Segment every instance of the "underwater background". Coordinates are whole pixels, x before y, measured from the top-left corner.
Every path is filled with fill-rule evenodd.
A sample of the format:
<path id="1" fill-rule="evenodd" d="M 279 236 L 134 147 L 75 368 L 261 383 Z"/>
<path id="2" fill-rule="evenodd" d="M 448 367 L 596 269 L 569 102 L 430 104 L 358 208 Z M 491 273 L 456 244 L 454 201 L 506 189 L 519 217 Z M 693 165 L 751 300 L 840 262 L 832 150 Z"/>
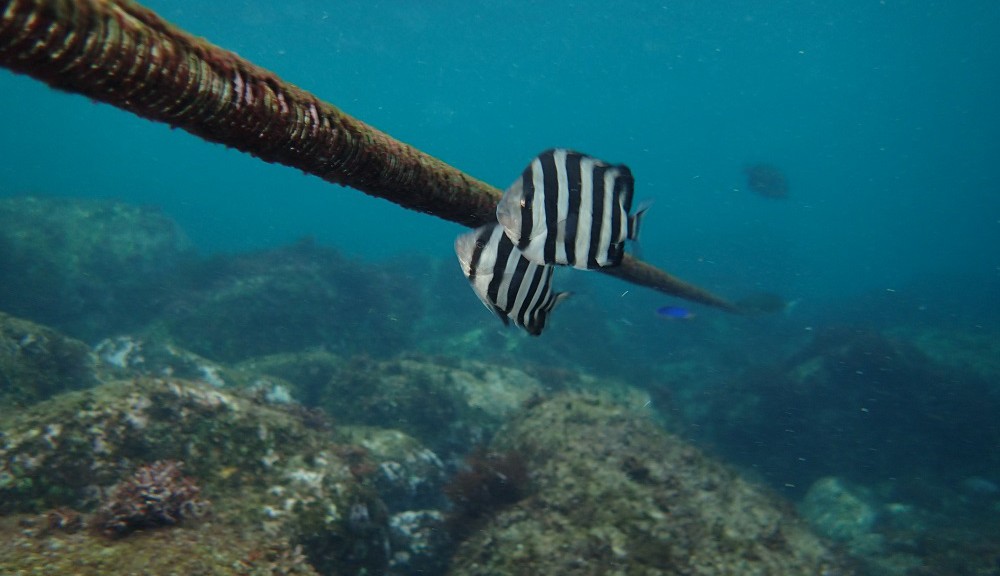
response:
<path id="1" fill-rule="evenodd" d="M 533 458 L 547 450 L 573 452 L 573 432 L 543 450 L 524 447 L 532 427 L 517 418 L 565 390 L 585 390 L 658 425 L 630 432 L 643 439 L 666 430 L 720 461 L 798 514 L 832 551 L 828 574 L 1000 574 L 1000 192 L 1000 36 L 1000 3 L 984 1 L 714 2 L 248 2 L 143 2 L 182 29 L 232 51 L 393 136 L 501 189 L 508 186 L 539 151 L 566 146 L 632 168 L 638 202 L 652 200 L 635 253 L 651 264 L 732 300 L 777 293 L 786 304 L 777 313 L 740 316 L 683 302 L 595 273 L 556 270 L 556 288 L 574 292 L 537 339 L 504 327 L 477 301 L 454 258 L 453 243 L 460 227 L 229 149 L 0 69 L 0 308 L 9 327 L 24 319 L 82 343 L 119 378 L 170 374 L 196 382 L 248 384 L 225 370 L 256 370 L 288 381 L 271 391 L 334 422 L 403 430 L 436 455 L 446 498 L 399 505 L 401 510 L 462 510 L 462 472 L 501 463 L 517 473 L 523 465 L 543 494 L 546 476 Z M 0 514 L 30 514 L 57 506 L 98 507 L 70 489 L 34 492 L 16 483 L 12 419 L 67 390 L 84 390 L 115 378 L 57 369 L 49 391 L 9 352 L 0 384 L 0 424 L 8 425 Z M 634 560 L 668 575 L 679 561 L 613 543 L 585 570 L 531 568 L 475 572 L 458 535 L 435 549 L 439 561 L 415 565 L 343 554 L 333 563 L 301 526 L 292 539 L 318 573 L 611 573 Z M 432 374 L 470 374 L 512 403 L 510 413 L 473 414 Z M 751 190 L 745 170 L 762 162 L 777 167 L 788 180 L 788 195 L 776 199 Z M 646 485 L 662 471 L 627 457 L 623 465 L 629 480 Z M 481 524 L 511 503 L 487 502 L 468 514 Z M 477 453 L 502 428 L 508 431 L 493 458 Z M 662 305 L 683 306 L 695 314 L 684 319 L 656 315 Z M 189 456 L 187 469 L 226 471 L 241 464 L 212 465 Z M 144 344 L 146 368 L 131 366 L 124 351 Z M 799 573 L 780 568 L 718 568 L 720 573 Z M 125 477 L 125 465 L 91 483 L 108 486 Z M 207 494 L 228 485 L 202 478 Z"/>

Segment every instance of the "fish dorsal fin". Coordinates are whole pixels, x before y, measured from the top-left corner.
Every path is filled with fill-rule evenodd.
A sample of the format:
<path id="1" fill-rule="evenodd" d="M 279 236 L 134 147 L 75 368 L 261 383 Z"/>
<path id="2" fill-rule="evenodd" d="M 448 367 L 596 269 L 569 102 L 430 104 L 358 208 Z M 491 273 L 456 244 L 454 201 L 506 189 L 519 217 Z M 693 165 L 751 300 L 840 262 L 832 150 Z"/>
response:
<path id="1" fill-rule="evenodd" d="M 536 336 L 540 335 L 546 324 L 549 316 L 556 306 L 571 296 L 573 292 L 558 292 L 553 295 L 551 302 L 540 311 L 538 317 L 530 325 L 525 327 L 529 334 Z"/>

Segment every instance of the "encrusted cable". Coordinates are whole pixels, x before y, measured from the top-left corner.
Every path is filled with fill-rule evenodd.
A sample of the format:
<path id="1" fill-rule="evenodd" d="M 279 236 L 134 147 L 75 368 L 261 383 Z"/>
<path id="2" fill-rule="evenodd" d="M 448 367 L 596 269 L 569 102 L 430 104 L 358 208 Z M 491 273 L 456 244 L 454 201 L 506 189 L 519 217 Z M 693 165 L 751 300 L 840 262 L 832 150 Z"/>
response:
<path id="1" fill-rule="evenodd" d="M 61 90 L 76 93 L 185 130 L 204 139 L 229 146 L 269 162 L 283 164 L 403 206 L 473 228 L 495 220 L 495 209 L 502 192 L 360 121 L 240 57 L 174 27 L 149 10 L 129 0 L 0 0 L 0 66 L 31 76 Z M 682 298 L 737 312 L 732 303 L 628 256 L 620 267 L 604 270 L 620 279 Z"/>

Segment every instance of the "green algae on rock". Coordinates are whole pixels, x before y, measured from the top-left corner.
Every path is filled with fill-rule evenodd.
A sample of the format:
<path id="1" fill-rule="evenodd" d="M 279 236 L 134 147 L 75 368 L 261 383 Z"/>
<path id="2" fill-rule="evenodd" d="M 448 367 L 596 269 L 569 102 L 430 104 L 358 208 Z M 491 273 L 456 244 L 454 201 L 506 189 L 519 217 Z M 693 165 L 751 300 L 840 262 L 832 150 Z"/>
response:
<path id="1" fill-rule="evenodd" d="M 13 408 L 31 405 L 64 391 L 85 389 L 97 384 L 94 358 L 89 348 L 82 342 L 65 336 L 54 330 L 0 312 L 0 414 Z"/>
<path id="2" fill-rule="evenodd" d="M 817 532 L 837 543 L 864 568 L 863 573 L 884 576 L 903 576 L 923 572 L 910 572 L 923 565 L 923 559 L 916 555 L 912 535 L 920 527 L 926 528 L 920 512 L 900 502 L 881 506 L 874 492 L 836 477 L 824 477 L 814 483 L 798 506 L 801 515 Z M 928 554 L 931 546 L 922 546 L 921 555 Z M 937 533 L 935 539 L 942 537 Z"/>
<path id="3" fill-rule="evenodd" d="M 0 200 L 0 309 L 60 329 L 75 337 L 91 341 L 122 331 L 134 329 L 151 319 L 176 278 L 176 273 L 194 255 L 189 241 L 173 221 L 157 210 L 104 200 L 15 197 Z"/>
<path id="4" fill-rule="evenodd" d="M 266 356 L 241 363 L 237 368 L 248 373 L 260 373 L 290 381 L 296 398 L 305 404 L 322 407 L 336 422 L 351 425 L 392 427 L 412 436 L 445 459 L 467 452 L 471 446 L 488 442 L 502 423 L 524 405 L 555 391 L 566 390 L 610 390 L 615 397 L 639 408 L 648 404 L 648 396 L 621 383 L 564 370 L 517 367 L 441 357 L 409 356 L 383 360 L 366 356 L 341 357 L 321 349 L 304 352 Z"/>
<path id="5" fill-rule="evenodd" d="M 967 477 L 1000 468 L 1000 426 L 996 415 L 1000 412 L 1000 397 L 992 380 L 933 359 L 910 340 L 913 335 L 889 334 L 868 327 L 833 326 L 813 331 L 812 342 L 787 359 L 747 370 L 711 399 L 713 413 L 727 413 L 725 418 L 716 417 L 712 440 L 734 463 L 754 466 L 761 475 L 777 484 L 794 484 L 800 492 L 823 476 L 838 476 L 855 483 L 872 485 L 894 477 L 894 499 L 919 501 L 929 484 L 956 485 Z M 808 458 L 801 465 L 789 466 L 789 461 L 797 457 Z"/>
<path id="6" fill-rule="evenodd" d="M 420 314 L 421 306 L 416 294 L 403 290 L 389 290 L 385 288 L 405 283 L 392 267 L 367 264 L 307 239 L 293 245 L 246 254 L 215 256 L 186 271 L 184 289 L 176 293 L 171 302 L 172 314 L 162 320 L 172 339 L 184 347 L 216 361 L 237 362 L 260 356 L 296 351 L 319 346 L 345 353 L 363 353 L 381 356 L 393 355 L 410 341 L 414 321 Z"/>
<path id="7" fill-rule="evenodd" d="M 851 485 L 842 479 L 834 477 L 824 477 L 811 485 L 798 509 L 803 517 L 819 533 L 835 541 L 847 543 L 852 554 L 882 552 L 883 544 L 874 529 L 878 516 L 878 511 L 870 492 L 861 487 Z"/>
<path id="8" fill-rule="evenodd" d="M 509 414 L 517 410 L 521 403 L 542 390 L 541 382 L 519 370 L 476 363 L 464 364 L 444 363 L 432 358 L 405 357 L 383 360 L 363 355 L 344 358 L 322 350 L 266 356 L 241 363 L 239 369 L 284 379 L 291 383 L 295 396 L 305 404 L 320 407 L 339 424 L 392 427 L 414 438 L 445 459 L 455 453 L 464 453 L 471 445 L 487 440 Z"/>
<path id="9" fill-rule="evenodd" d="M 372 471 L 372 479 L 381 499 L 390 513 L 412 510 L 442 508 L 444 503 L 441 490 L 445 479 L 445 465 L 435 453 L 422 445 L 418 440 L 397 430 L 363 426 L 349 426 L 339 429 L 352 443 L 364 449 L 377 469 Z"/>
<path id="10" fill-rule="evenodd" d="M 317 576 L 317 572 L 309 565 L 301 549 L 260 530 L 234 527 L 206 521 L 181 528 L 140 532 L 122 540 L 110 540 L 92 531 L 86 530 L 71 532 L 37 530 L 39 519 L 28 515 L 0 516 L 0 573 L 45 576 L 103 576 L 115 574 L 138 574 L 164 576 Z"/>
<path id="11" fill-rule="evenodd" d="M 147 337 L 143 336 L 124 335 L 102 340 L 94 348 L 101 380 L 108 381 L 141 377 L 169 377 L 183 380 L 200 381 L 218 388 L 241 389 L 251 392 L 260 399 L 271 404 L 290 404 L 294 401 L 291 384 L 277 377 L 263 374 L 250 368 L 241 366 L 233 367 L 210 360 L 175 345 L 161 335 L 151 334 Z"/>
<path id="12" fill-rule="evenodd" d="M 204 496 L 212 502 L 214 521 L 238 530 L 263 529 L 282 535 L 301 548 L 313 564 L 329 574 L 346 567 L 380 574 L 387 562 L 388 519 L 373 489 L 359 482 L 344 457 L 344 445 L 333 440 L 331 432 L 308 429 L 294 411 L 280 409 L 203 383 L 171 379 L 138 378 L 131 381 L 115 381 L 86 391 L 69 393 L 0 419 L 0 513 L 37 512 L 61 506 L 93 511 L 98 499 L 98 488 L 107 488 L 119 481 L 138 464 L 161 459 L 184 460 L 185 473 L 197 479 Z"/>
<path id="13" fill-rule="evenodd" d="M 937 329 L 922 325 L 917 327 L 910 326 L 889 331 L 889 335 L 898 340 L 908 340 L 930 358 L 960 375 L 970 375 L 985 381 L 997 382 L 1000 378 L 1000 335 L 997 331 L 978 326 L 972 329 L 953 328 L 945 329 Z"/>
<path id="14" fill-rule="evenodd" d="M 849 574 L 836 557 L 784 503 L 628 409 L 595 397 L 564 393 L 539 404 L 514 420 L 496 436 L 495 448 L 523 453 L 532 472 L 533 493 L 520 503 L 499 512 L 461 543 L 448 573 L 452 576 L 491 574 L 630 575 L 716 574 L 783 575 Z"/>

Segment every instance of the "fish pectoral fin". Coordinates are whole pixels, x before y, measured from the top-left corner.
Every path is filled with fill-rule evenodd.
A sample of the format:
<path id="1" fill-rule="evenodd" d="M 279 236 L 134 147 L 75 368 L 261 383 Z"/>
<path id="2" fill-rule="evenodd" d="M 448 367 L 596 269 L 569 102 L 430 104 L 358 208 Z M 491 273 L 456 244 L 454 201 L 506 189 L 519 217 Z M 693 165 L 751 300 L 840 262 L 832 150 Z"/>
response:
<path id="1" fill-rule="evenodd" d="M 572 215 L 557 223 L 559 238 L 575 238 L 579 224 L 579 215 Z"/>
<path id="2" fill-rule="evenodd" d="M 545 237 L 547 235 L 547 231 L 544 226 L 542 227 L 535 227 L 532 231 L 528 238 L 532 241 L 541 237 Z"/>
<path id="3" fill-rule="evenodd" d="M 573 295 L 574 292 L 566 291 L 564 292 L 559 292 L 555 294 L 554 300 L 552 306 L 552 310 L 561 303 L 566 300 Z"/>
<path id="4" fill-rule="evenodd" d="M 609 261 L 610 263 L 605 266 L 616 266 L 620 264 L 625 254 L 625 242 L 618 242 L 609 244 Z"/>
<path id="5" fill-rule="evenodd" d="M 633 215 L 629 216 L 627 238 L 634 241 L 638 239 L 641 222 L 643 217 L 652 204 L 652 201 L 644 201 L 639 207 Z"/>

